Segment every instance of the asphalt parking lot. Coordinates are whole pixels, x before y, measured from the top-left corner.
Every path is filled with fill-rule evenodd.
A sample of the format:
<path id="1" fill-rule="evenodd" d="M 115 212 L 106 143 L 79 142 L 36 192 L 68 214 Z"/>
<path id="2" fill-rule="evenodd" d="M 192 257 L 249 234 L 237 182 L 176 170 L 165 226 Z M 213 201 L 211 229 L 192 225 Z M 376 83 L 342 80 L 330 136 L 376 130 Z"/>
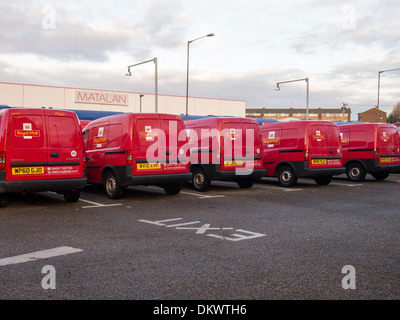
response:
<path id="1" fill-rule="evenodd" d="M 0 299 L 62 299 L 207 300 L 211 299 L 236 300 L 349 299 L 353 300 L 376 299 L 400 299 L 400 216 L 399 203 L 400 175 L 392 175 L 385 181 L 375 181 L 369 174 L 366 181 L 358 184 L 348 182 L 344 176 L 336 177 L 329 186 L 318 186 L 313 180 L 299 179 L 297 186 L 288 189 L 279 187 L 275 179 L 265 177 L 250 189 L 242 189 L 232 182 L 213 182 L 209 192 L 199 193 L 185 185 L 178 196 L 168 196 L 158 187 L 129 187 L 123 199 L 109 200 L 101 187 L 89 186 L 81 193 L 81 199 L 76 203 L 66 203 L 62 196 L 50 192 L 22 195 L 10 195 L 3 198 L 4 205 L 0 210 Z M 355 269 L 350 282 L 354 287 L 344 288 L 343 281 L 351 273 L 341 272 L 346 265 Z M 54 289 L 45 285 L 54 284 Z"/>

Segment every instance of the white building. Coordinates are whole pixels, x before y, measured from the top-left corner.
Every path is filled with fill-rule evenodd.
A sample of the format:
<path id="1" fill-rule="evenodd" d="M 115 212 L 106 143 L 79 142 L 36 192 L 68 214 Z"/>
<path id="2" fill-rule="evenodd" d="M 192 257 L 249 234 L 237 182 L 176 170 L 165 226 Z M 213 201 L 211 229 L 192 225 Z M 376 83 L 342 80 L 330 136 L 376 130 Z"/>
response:
<path id="1" fill-rule="evenodd" d="M 88 89 L 24 84 L 0 82 L 0 105 L 7 105 L 11 107 L 42 108 L 47 108 L 51 107 L 55 109 L 80 110 L 120 112 L 155 112 L 155 95 L 129 92 Z M 189 97 L 188 102 L 189 115 L 205 115 L 238 116 L 245 117 L 246 113 L 246 108 L 245 101 L 205 98 Z M 158 113 L 179 114 L 186 114 L 186 96 L 180 96 L 164 95 L 158 94 Z"/>

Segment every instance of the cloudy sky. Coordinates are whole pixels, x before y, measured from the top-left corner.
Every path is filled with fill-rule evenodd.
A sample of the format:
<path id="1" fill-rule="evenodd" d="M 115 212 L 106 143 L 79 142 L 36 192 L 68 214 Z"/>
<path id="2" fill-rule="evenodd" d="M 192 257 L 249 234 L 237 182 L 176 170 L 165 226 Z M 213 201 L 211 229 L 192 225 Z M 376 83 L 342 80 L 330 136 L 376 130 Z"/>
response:
<path id="1" fill-rule="evenodd" d="M 338 108 L 345 102 L 352 110 L 352 119 L 356 119 L 358 113 L 377 104 L 378 71 L 400 68 L 400 0 L 338 0 L 334 1 L 316 0 L 288 0 L 284 1 L 254 0 L 167 0 L 62 1 L 46 0 L 0 0 L 0 82 L 8 82 L 149 93 L 154 93 L 154 68 L 150 63 L 133 68 L 133 77 L 126 77 L 127 66 L 158 57 L 159 94 L 186 95 L 186 67 L 187 41 L 215 32 L 215 37 L 203 38 L 190 44 L 190 96 L 245 100 L 247 108 L 268 107 L 306 107 L 306 83 L 302 81 L 282 85 L 280 91 L 274 90 L 277 82 L 306 78 L 310 78 L 310 107 Z M 400 70 L 381 73 L 380 107 L 389 112 L 400 99 Z"/>

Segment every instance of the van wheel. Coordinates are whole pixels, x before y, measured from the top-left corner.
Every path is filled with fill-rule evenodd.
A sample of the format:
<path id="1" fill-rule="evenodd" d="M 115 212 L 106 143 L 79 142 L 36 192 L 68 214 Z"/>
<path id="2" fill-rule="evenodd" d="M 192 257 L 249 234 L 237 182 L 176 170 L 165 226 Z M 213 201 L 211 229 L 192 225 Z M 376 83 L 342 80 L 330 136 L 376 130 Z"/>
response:
<path id="1" fill-rule="evenodd" d="M 114 172 L 110 171 L 111 172 L 107 172 L 104 181 L 104 185 L 108 198 L 113 199 L 117 199 L 121 197 L 123 193 L 124 189 L 120 184 L 118 178 Z"/>
<path id="2" fill-rule="evenodd" d="M 80 191 L 78 190 L 68 190 L 70 191 L 66 191 L 63 193 L 64 199 L 68 202 L 73 203 L 78 201 L 80 197 Z"/>
<path id="3" fill-rule="evenodd" d="M 197 191 L 204 192 L 208 190 L 211 183 L 211 181 L 208 177 L 204 169 L 197 167 L 192 172 L 192 188 Z"/>
<path id="4" fill-rule="evenodd" d="M 346 172 L 348 179 L 349 180 L 353 182 L 360 182 L 364 181 L 366 175 L 366 171 L 363 166 L 359 163 L 353 163 L 348 166 Z"/>
<path id="5" fill-rule="evenodd" d="M 330 184 L 332 180 L 332 176 L 319 176 L 321 177 L 317 177 L 313 180 L 319 185 L 326 185 Z"/>
<path id="6" fill-rule="evenodd" d="M 389 176 L 389 172 L 380 172 L 378 173 L 372 173 L 372 176 L 377 180 L 384 180 Z"/>
<path id="7" fill-rule="evenodd" d="M 278 181 L 281 186 L 286 187 L 290 187 L 294 186 L 297 182 L 297 177 L 296 177 L 293 169 L 289 166 L 283 166 L 279 168 L 278 173 Z"/>
<path id="8" fill-rule="evenodd" d="M 172 184 L 164 185 L 163 187 L 165 191 L 168 195 L 176 195 L 180 193 L 181 189 L 181 184 L 179 183 L 175 183 L 177 184 Z"/>
<path id="9" fill-rule="evenodd" d="M 246 179 L 243 179 L 237 180 L 238 185 L 242 188 L 251 188 L 254 184 L 254 179 L 250 178 Z"/>

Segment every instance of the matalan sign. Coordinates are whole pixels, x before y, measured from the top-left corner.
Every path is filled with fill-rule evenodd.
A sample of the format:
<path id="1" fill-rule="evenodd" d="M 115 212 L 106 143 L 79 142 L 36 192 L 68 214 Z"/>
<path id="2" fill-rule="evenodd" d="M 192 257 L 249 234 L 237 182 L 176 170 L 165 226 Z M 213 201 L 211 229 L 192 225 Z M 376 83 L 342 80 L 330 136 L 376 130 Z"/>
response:
<path id="1" fill-rule="evenodd" d="M 75 102 L 78 103 L 99 104 L 114 105 L 124 105 L 124 106 L 128 105 L 128 95 L 124 94 L 108 92 L 85 91 L 81 91 L 75 90 Z"/>

